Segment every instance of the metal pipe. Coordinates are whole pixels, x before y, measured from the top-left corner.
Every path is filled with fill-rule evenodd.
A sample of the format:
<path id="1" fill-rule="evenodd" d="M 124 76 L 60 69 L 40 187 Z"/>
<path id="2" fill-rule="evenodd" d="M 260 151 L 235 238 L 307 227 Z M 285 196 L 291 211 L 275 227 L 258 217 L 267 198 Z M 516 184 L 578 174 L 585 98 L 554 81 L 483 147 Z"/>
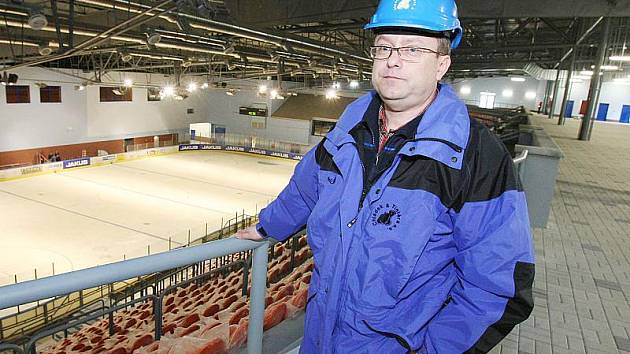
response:
<path id="1" fill-rule="evenodd" d="M 155 46 L 159 48 L 165 48 L 183 50 L 208 54 L 212 54 L 233 57 L 239 57 L 238 54 L 226 54 L 221 50 L 215 50 L 192 46 L 187 46 L 166 42 L 158 42 Z M 144 45 L 144 39 L 136 38 L 129 36 L 112 36 L 111 38 L 116 40 L 140 44 Z M 96 37 L 100 35 L 98 33 L 86 30 L 80 30 L 74 29 L 74 33 L 81 36 Z M 2 24 L 12 27 L 22 27 L 23 23 L 17 21 L 8 20 Z M 49 32 L 53 32 L 55 31 L 54 27 L 46 26 L 41 30 Z M 69 33 L 68 29 L 64 27 L 61 27 L 61 33 Z M 53 42 L 51 45 L 58 46 L 58 44 Z M 28 65 L 31 65 L 30 61 Z"/>
<path id="2" fill-rule="evenodd" d="M 228 238 L 200 245 L 178 249 L 171 251 L 113 263 L 24 282 L 0 287 L 0 309 L 11 307 L 43 299 L 79 291 L 85 289 L 128 279 L 143 275 L 175 268 L 245 250 L 250 250 L 262 247 L 265 243 Z M 257 273 L 253 271 L 255 279 Z"/>
<path id="3" fill-rule="evenodd" d="M 55 23 L 55 25 L 56 33 L 59 45 L 59 47 L 63 52 L 63 40 L 60 29 L 60 23 L 58 14 L 57 9 L 57 1 L 55 0 L 50 0 L 50 3 L 53 16 Z"/>
<path id="4" fill-rule="evenodd" d="M 19 64 L 13 66 L 7 69 L 13 69 L 40 64 L 73 56 L 79 51 L 94 44 L 99 43 L 108 38 L 113 37 L 113 34 L 120 29 L 128 25 L 131 25 L 119 32 L 123 33 L 133 28 L 132 22 L 136 22 L 136 20 L 154 10 L 158 9 L 162 6 L 171 2 L 171 0 L 165 0 L 155 6 L 151 7 L 147 10 L 115 26 L 80 44 L 74 48 L 63 54 L 59 54 L 40 59 Z M 101 37 L 105 37 L 105 39 L 101 39 Z M 139 22 L 135 25 L 139 25 Z M 142 23 L 147 21 L 142 21 Z"/>
<path id="5" fill-rule="evenodd" d="M 603 19 L 605 17 L 599 17 L 592 26 L 587 29 L 581 37 L 577 40 L 575 44 L 576 46 L 586 39 L 599 24 Z M 575 47 L 570 49 L 564 54 L 560 60 L 554 67 L 555 68 L 559 67 L 562 62 L 571 54 Z"/>
<path id="6" fill-rule="evenodd" d="M 250 308 L 247 344 L 248 353 L 262 353 L 263 328 L 263 324 L 265 305 L 265 298 L 267 275 L 268 253 L 269 242 L 262 242 L 259 247 L 254 248 L 253 254 L 252 275 L 252 285 L 250 293 Z"/>
<path id="7" fill-rule="evenodd" d="M 558 120 L 557 125 L 564 125 L 565 121 L 566 108 L 566 104 L 571 86 L 571 79 L 573 72 L 575 69 L 576 53 L 575 49 L 572 54 L 572 59 L 570 65 L 568 69 L 567 77 L 565 83 L 565 88 L 562 101 L 560 114 Z"/>
<path id="8" fill-rule="evenodd" d="M 337 56 L 343 56 L 367 63 L 371 63 L 371 59 L 360 56 L 324 45 L 293 38 L 289 38 L 244 27 L 207 19 L 187 14 L 180 13 L 179 16 L 194 20 L 200 23 L 191 23 L 190 26 L 194 28 L 201 29 L 211 32 L 218 32 L 263 42 L 269 43 L 282 47 L 288 44 L 302 47 L 301 49 L 332 57 Z M 112 2 L 107 2 L 100 0 L 77 0 L 77 1 L 103 7 L 115 9 L 122 9 L 131 12 L 139 12 L 140 10 L 149 6 L 140 4 L 126 0 L 116 0 Z M 160 16 L 169 22 L 176 23 L 174 19 L 168 16 Z M 128 5 L 133 5 L 134 7 Z"/>
<path id="9" fill-rule="evenodd" d="M 525 161 L 528 155 L 528 150 L 526 149 L 527 150 L 523 150 L 520 155 L 514 158 L 513 161 L 514 164 L 517 165 Z"/>
<path id="10" fill-rule="evenodd" d="M 207 54 L 220 55 L 229 57 L 240 58 L 240 55 L 235 53 L 226 54 L 221 50 L 214 50 L 203 47 L 187 45 L 181 45 L 162 41 L 154 46 L 161 48 L 185 50 Z M 64 57 L 59 56 L 54 56 L 19 64 L 13 66 L 12 68 L 35 65 L 51 60 L 56 60 Z M 103 35 L 89 30 L 78 30 L 74 29 L 74 33 L 81 36 L 87 36 L 94 37 L 91 41 L 99 40 Z M 144 40 L 128 36 L 112 35 L 111 38 L 117 40 L 140 44 L 144 44 Z M 250 53 L 245 53 L 249 60 L 272 63 L 273 61 L 265 56 L 258 55 Z M 7 20 L 4 24 L 14 27 L 22 27 L 23 23 L 11 20 Z M 300 65 L 299 60 L 296 62 L 285 61 L 285 64 L 296 67 Z M 74 50 L 63 54 L 67 57 L 71 56 L 70 53 L 78 53 L 76 50 L 81 48 L 78 46 Z M 55 32 L 55 27 L 47 26 L 41 30 Z M 60 27 L 61 33 L 70 33 L 69 29 L 65 27 Z M 343 68 L 343 70 L 354 72 L 357 69 Z M 223 44 L 205 43 L 207 45 L 215 45 L 223 47 Z M 325 68 L 325 65 L 319 65 L 319 67 Z M 87 0 L 77 0 L 85 2 Z M 193 36 L 196 37 L 203 38 L 198 36 Z M 91 2 L 92 0 L 87 1 Z"/>
<path id="11" fill-rule="evenodd" d="M 592 118 L 594 117 L 597 105 L 597 99 L 599 96 L 601 77 L 599 73 L 606 57 L 606 52 L 608 45 L 608 40 L 610 29 L 611 18 L 607 17 L 604 24 L 604 29 L 602 35 L 601 43 L 598 48 L 597 61 L 594 70 L 594 75 L 590 85 L 588 97 L 587 113 L 583 116 L 579 132 L 578 139 L 581 140 L 586 141 L 590 140 L 591 126 L 593 123 Z"/>
<path id="12" fill-rule="evenodd" d="M 24 350 L 19 346 L 14 344 L 8 344 L 2 343 L 4 344 L 0 344 L 0 352 L 3 352 L 7 350 L 11 350 L 15 353 L 20 354 L 24 354 Z"/>
<path id="13" fill-rule="evenodd" d="M 560 72 L 562 71 L 558 67 L 556 77 L 551 98 L 551 105 L 548 117 L 550 119 L 552 118 L 555 107 L 555 106 L 559 84 Z"/>
<path id="14" fill-rule="evenodd" d="M 603 83 L 603 80 L 600 80 L 599 86 L 595 100 L 595 102 L 599 103 L 600 96 L 601 92 L 601 87 Z M 589 130 L 587 135 L 589 140 L 590 140 L 591 135 L 594 124 L 590 124 Z"/>

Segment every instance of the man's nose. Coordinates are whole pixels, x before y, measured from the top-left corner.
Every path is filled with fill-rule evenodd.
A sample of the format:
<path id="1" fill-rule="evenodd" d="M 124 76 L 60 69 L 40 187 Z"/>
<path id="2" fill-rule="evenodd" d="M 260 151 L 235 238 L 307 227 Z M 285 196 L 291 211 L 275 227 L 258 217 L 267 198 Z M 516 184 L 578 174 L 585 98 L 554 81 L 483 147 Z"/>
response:
<path id="1" fill-rule="evenodd" d="M 399 50 L 392 50 L 392 52 L 388 59 L 387 58 L 387 63 L 388 67 L 399 67 L 402 61 L 400 57 L 400 53 Z"/>

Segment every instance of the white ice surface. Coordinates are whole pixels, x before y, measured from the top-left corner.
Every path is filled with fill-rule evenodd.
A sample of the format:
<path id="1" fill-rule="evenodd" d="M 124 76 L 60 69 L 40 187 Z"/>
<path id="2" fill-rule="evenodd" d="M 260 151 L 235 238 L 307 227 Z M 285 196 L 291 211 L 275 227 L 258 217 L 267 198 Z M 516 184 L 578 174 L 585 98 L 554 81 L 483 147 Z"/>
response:
<path id="1" fill-rule="evenodd" d="M 169 236 L 173 247 L 187 242 L 189 228 L 194 239 L 204 235 L 206 222 L 210 231 L 218 229 L 222 220 L 232 219 L 237 211 L 252 215 L 276 196 L 287 183 L 296 163 L 289 160 L 253 156 L 235 153 L 214 151 L 210 152 L 187 152 L 46 175 L 0 183 L 0 243 L 2 250 L 0 260 L 0 286 L 12 282 L 16 273 L 19 281 L 33 279 L 36 268 L 39 277 L 51 275 L 54 262 L 55 274 L 148 254 L 148 244 L 152 253 L 167 250 Z"/>

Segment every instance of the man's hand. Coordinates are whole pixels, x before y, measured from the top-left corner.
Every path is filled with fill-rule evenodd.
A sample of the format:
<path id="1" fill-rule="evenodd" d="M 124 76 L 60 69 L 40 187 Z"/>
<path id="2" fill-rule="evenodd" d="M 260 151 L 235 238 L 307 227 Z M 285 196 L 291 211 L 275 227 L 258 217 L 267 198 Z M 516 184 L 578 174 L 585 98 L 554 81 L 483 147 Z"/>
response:
<path id="1" fill-rule="evenodd" d="M 232 236 L 238 239 L 250 240 L 259 241 L 265 239 L 257 232 L 255 224 L 244 229 L 239 230 Z"/>

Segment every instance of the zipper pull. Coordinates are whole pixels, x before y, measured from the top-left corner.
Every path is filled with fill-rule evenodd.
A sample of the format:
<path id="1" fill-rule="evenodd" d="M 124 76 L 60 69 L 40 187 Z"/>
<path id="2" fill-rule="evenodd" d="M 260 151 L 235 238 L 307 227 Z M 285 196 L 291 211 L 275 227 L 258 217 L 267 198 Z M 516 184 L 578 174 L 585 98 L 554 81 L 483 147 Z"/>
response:
<path id="1" fill-rule="evenodd" d="M 347 225 L 348 228 L 350 228 L 356 223 L 357 219 L 357 217 L 356 217 L 350 221 Z"/>

